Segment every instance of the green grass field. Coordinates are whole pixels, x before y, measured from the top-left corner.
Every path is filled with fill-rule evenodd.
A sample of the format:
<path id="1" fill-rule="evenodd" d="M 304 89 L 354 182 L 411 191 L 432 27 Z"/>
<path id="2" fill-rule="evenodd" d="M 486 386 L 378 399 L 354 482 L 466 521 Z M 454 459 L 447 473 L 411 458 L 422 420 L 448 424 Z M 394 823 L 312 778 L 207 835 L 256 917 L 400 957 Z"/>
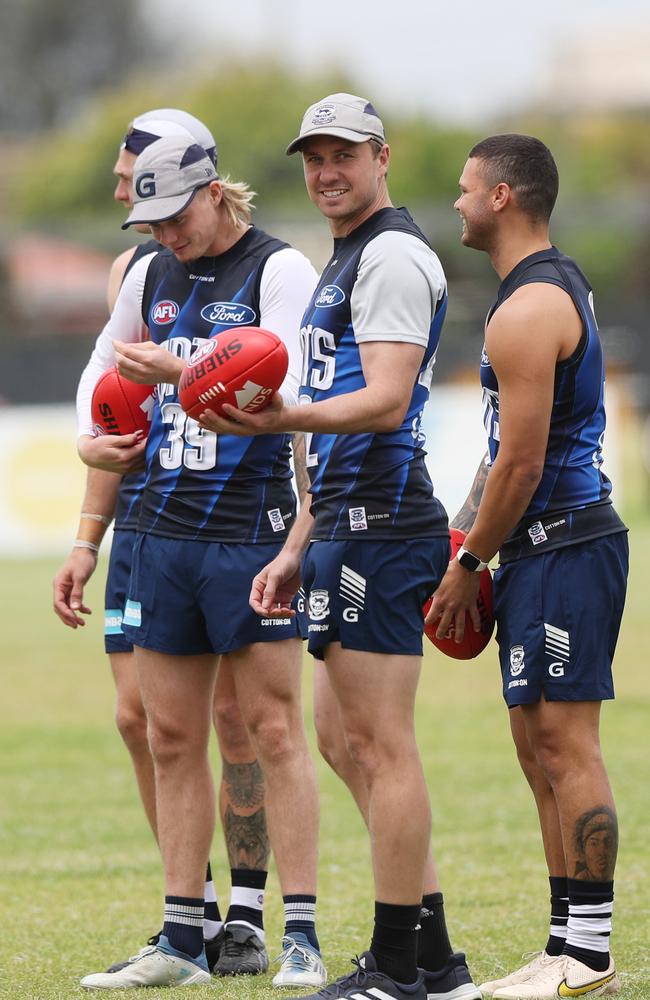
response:
<path id="1" fill-rule="evenodd" d="M 160 925 L 162 888 L 159 859 L 139 804 L 127 754 L 112 723 L 112 682 L 101 644 L 102 566 L 89 594 L 95 614 L 87 627 L 74 633 L 61 625 L 50 610 L 50 580 L 58 564 L 55 560 L 1 563 L 2 687 L 0 834 L 0 997 L 50 1000 L 89 995 L 78 986 L 79 977 L 135 952 Z M 454 947 L 465 950 L 477 982 L 520 964 L 521 953 L 542 947 L 547 935 L 548 888 L 532 799 L 515 762 L 502 699 L 494 644 L 476 662 L 454 662 L 428 649 L 419 698 L 418 730 L 433 807 L 433 833 Z M 616 669 L 618 700 L 603 709 L 603 744 L 618 805 L 621 830 L 613 948 L 623 981 L 622 998 L 650 998 L 650 965 L 648 961 L 648 788 L 650 683 L 647 676 L 650 621 L 644 598 L 650 549 L 650 526 L 640 526 L 632 532 L 632 579 Z M 348 971 L 350 957 L 368 947 L 373 899 L 365 830 L 343 785 L 318 761 L 322 798 L 319 928 L 326 963 L 332 976 Z M 277 954 L 282 930 L 280 889 L 272 871 L 267 892 L 266 924 L 269 953 Z M 271 1000 L 270 977 L 215 983 L 222 996 Z M 229 875 L 219 831 L 211 857 L 223 909 L 227 908 Z M 192 996 L 215 995 L 211 988 L 197 988 Z M 305 682 L 308 686 L 313 666 L 306 657 Z M 151 990 L 147 997 L 169 996 L 166 990 Z"/>

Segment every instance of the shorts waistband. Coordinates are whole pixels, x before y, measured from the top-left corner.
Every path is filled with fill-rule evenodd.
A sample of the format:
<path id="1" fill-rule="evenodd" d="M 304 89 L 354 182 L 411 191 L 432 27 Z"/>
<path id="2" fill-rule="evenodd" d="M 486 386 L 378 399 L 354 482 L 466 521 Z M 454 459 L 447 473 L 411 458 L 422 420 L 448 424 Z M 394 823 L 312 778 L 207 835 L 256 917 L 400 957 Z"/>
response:
<path id="1" fill-rule="evenodd" d="M 628 530 L 613 507 L 610 501 L 573 510 L 548 512 L 535 519 L 528 519 L 516 529 L 515 534 L 502 545 L 499 552 L 501 565 L 524 558 L 585 541 Z"/>

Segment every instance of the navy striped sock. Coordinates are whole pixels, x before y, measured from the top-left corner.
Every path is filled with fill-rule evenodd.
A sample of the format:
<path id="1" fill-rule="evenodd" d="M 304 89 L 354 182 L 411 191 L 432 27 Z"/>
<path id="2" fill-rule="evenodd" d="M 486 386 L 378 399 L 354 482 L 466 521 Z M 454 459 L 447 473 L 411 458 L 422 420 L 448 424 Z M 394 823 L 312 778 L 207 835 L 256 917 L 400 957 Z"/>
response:
<path id="1" fill-rule="evenodd" d="M 293 894 L 283 896 L 285 915 L 285 936 L 292 936 L 296 933 L 304 934 L 312 947 L 320 953 L 319 941 L 316 933 L 315 922 L 316 895 Z"/>
<path id="2" fill-rule="evenodd" d="M 163 933 L 173 948 L 194 958 L 199 956 L 203 949 L 203 926 L 204 900 L 188 897 L 166 896 L 165 901 Z"/>

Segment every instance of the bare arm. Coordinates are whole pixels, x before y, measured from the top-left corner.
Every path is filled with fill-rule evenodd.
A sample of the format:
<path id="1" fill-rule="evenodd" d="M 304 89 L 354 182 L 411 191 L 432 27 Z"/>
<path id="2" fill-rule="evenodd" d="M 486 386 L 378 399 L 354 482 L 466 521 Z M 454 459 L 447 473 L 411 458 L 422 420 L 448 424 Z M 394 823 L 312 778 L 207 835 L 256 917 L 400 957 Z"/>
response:
<path id="1" fill-rule="evenodd" d="M 199 422 L 203 427 L 219 432 L 245 436 L 253 434 L 279 433 L 300 431 L 345 434 L 391 431 L 401 426 L 410 401 L 413 389 L 424 353 L 424 348 L 410 343 L 374 341 L 360 344 L 360 350 L 365 386 L 361 389 L 307 405 L 286 406 L 277 393 L 270 407 L 257 414 L 248 414 L 227 405 L 223 406 L 230 419 L 219 418 L 210 409 L 201 414 Z"/>
<path id="2" fill-rule="evenodd" d="M 478 468 L 469 493 L 464 503 L 450 523 L 450 527 L 460 530 L 467 534 L 470 530 L 474 523 L 485 486 L 489 469 L 489 456 L 487 452 Z"/>
<path id="3" fill-rule="evenodd" d="M 84 588 L 95 570 L 100 546 L 105 533 L 113 517 L 121 477 L 110 472 L 88 469 L 86 488 L 82 505 L 76 539 L 70 554 L 55 576 L 53 582 L 53 609 L 62 622 L 73 629 L 86 624 L 82 615 L 89 615 L 92 611 L 84 602 Z"/>
<path id="4" fill-rule="evenodd" d="M 292 441 L 293 460 L 294 466 L 295 482 L 301 507 L 303 505 L 307 496 L 310 485 L 310 481 L 306 466 L 306 443 L 304 434 L 298 432 L 293 434 Z"/>
<path id="5" fill-rule="evenodd" d="M 531 284 L 520 289 L 499 309 L 486 330 L 486 348 L 499 383 L 499 450 L 487 477 L 475 519 L 465 540 L 465 547 L 484 561 L 491 559 L 525 513 L 543 472 L 553 401 L 556 364 L 562 357 L 568 357 L 579 341 L 582 326 L 572 302 L 565 292 L 551 285 Z M 478 587 L 478 574 L 470 573 L 453 560 L 434 596 L 427 621 L 439 621 L 437 635 L 444 636 L 453 622 L 458 642 L 463 639 L 466 611 L 470 614 L 477 630 L 479 623 L 475 604 Z"/>

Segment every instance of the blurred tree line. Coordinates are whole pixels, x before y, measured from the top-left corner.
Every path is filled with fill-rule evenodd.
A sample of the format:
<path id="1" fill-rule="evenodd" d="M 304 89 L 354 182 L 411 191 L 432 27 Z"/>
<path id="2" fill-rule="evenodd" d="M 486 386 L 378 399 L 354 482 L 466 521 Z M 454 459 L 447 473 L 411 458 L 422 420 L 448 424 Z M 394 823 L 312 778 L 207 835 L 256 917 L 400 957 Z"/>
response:
<path id="1" fill-rule="evenodd" d="M 358 93 L 358 84 L 338 71 L 299 79 L 272 63 L 249 65 L 232 63 L 213 71 L 187 70 L 130 77 L 84 103 L 71 123 L 40 133 L 10 181 L 7 203 L 16 223 L 41 226 L 118 219 L 111 201 L 113 182 L 111 174 L 120 138 L 132 117 L 152 107 L 174 106 L 189 110 L 207 123 L 217 137 L 220 173 L 249 182 L 266 213 L 303 217 L 313 211 L 305 196 L 299 163 L 283 154 L 286 144 L 296 134 L 305 106 L 330 92 L 345 90 Z M 473 129 L 444 127 L 428 119 L 388 113 L 382 115 L 394 155 L 389 183 L 393 200 L 423 214 L 446 244 L 451 233 L 452 268 L 458 252 L 457 226 L 451 206 L 457 194 L 458 177 L 470 146 L 491 131 L 524 131 L 540 136 L 554 152 L 561 173 L 561 195 L 554 223 L 559 235 L 570 233 L 571 249 L 603 293 L 637 294 L 648 285 L 646 261 L 649 240 L 650 134 L 648 115 L 570 117 L 538 113 L 490 123 L 479 132 Z M 38 0 L 20 0 L 28 7 Z M 129 6 L 129 0 L 121 0 L 116 6 Z"/>
<path id="2" fill-rule="evenodd" d="M 259 196 L 258 223 L 282 233 L 276 223 L 294 220 L 324 232 L 322 220 L 305 195 L 299 158 L 284 156 L 285 145 L 296 135 L 305 107 L 329 93 L 339 91 L 364 92 L 358 81 L 339 69 L 296 78 L 275 62 L 224 62 L 207 68 L 205 55 L 177 69 L 158 58 L 143 32 L 124 28 L 137 7 L 128 0 L 112 0 L 110 17 L 96 22 L 93 29 L 110 48 L 118 36 L 125 48 L 120 72 L 90 74 L 87 80 L 52 94 L 49 110 L 31 120 L 31 133 L 18 137 L 15 129 L 11 157 L 4 155 L 4 225 L 15 231 L 25 228 L 71 236 L 114 252 L 130 245 L 134 235 L 120 232 L 123 209 L 112 204 L 112 171 L 121 138 L 133 116 L 156 107 L 180 107 L 198 116 L 213 130 L 218 144 L 220 174 L 247 181 Z M 596 305 L 608 352 L 613 361 L 650 372 L 650 340 L 646 335 L 649 292 L 647 259 L 650 248 L 650 112 L 621 115 L 560 115 L 536 111 L 483 124 L 480 129 L 444 126 L 426 118 L 381 109 L 393 155 L 388 183 L 395 204 L 407 204 L 441 256 L 450 282 L 450 304 L 442 363 L 447 374 L 473 360 L 480 343 L 483 318 L 498 284 L 485 256 L 461 249 L 458 219 L 452 207 L 458 192 L 458 178 L 470 147 L 487 134 L 508 131 L 535 133 L 551 147 L 560 168 L 561 191 L 551 234 L 558 246 L 576 257 L 596 288 Z M 17 18 L 25 19 L 46 0 L 6 0 Z M 6 126 L 10 95 L 0 97 L 0 129 Z M 49 89 L 57 67 L 53 66 L 37 85 Z M 70 0 L 60 10 L 73 11 L 85 0 Z M 128 38 L 137 38 L 138 53 L 128 48 Z M 18 121 L 20 101 L 10 111 Z"/>

